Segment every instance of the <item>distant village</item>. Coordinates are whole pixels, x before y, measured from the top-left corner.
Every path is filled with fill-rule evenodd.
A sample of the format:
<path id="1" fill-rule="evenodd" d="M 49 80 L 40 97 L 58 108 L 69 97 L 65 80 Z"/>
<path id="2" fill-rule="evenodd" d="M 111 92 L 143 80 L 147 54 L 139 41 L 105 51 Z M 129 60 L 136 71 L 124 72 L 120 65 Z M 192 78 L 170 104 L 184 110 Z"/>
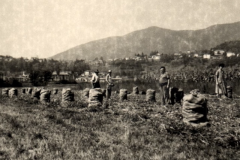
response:
<path id="1" fill-rule="evenodd" d="M 235 53 L 230 51 L 218 50 L 213 50 L 211 51 L 206 51 L 206 53 L 203 51 L 192 51 L 180 52 L 176 52 L 173 54 L 174 58 L 174 59 L 178 59 L 183 57 L 183 55 L 187 55 L 189 57 L 193 57 L 205 59 L 222 59 L 225 57 L 236 57 L 240 56 L 240 53 Z M 112 59 L 108 59 L 108 61 L 125 60 L 134 60 L 139 61 L 143 60 L 154 61 L 160 61 L 161 57 L 165 54 L 163 53 L 159 53 L 159 52 L 153 55 L 135 54 L 135 56 L 133 57 L 118 58 Z M 212 53 L 209 53 L 210 52 Z"/>

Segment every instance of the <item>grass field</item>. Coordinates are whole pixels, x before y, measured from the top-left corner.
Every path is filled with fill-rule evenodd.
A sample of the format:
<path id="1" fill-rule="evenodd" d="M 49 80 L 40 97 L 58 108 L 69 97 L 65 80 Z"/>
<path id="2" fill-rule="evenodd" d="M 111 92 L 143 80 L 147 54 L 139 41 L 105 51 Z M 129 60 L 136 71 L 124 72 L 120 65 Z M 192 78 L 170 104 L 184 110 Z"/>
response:
<path id="1" fill-rule="evenodd" d="M 209 112 L 208 117 L 210 125 L 203 128 L 194 128 L 186 125 L 182 122 L 181 107 L 178 103 L 173 106 L 161 107 L 157 93 L 156 97 L 158 102 L 153 103 L 145 102 L 145 95 L 128 96 L 128 101 L 122 102 L 118 101 L 118 95 L 114 94 L 112 99 L 106 103 L 105 99 L 101 108 L 88 108 L 86 99 L 81 96 L 81 91 L 75 90 L 75 102 L 68 108 L 64 108 L 60 106 L 61 92 L 57 95 L 51 95 L 51 102 L 47 105 L 43 105 L 30 98 L 30 95 L 20 95 L 16 98 L 11 99 L 0 96 L 0 159 L 44 159 L 48 160 L 57 159 L 106 160 L 110 159 L 117 160 L 128 160 L 132 159 L 141 160 L 182 160 L 189 159 L 194 160 L 213 159 L 240 159 L 240 115 L 239 104 L 240 100 L 236 97 L 231 100 L 219 100 L 213 97 L 207 95 Z"/>

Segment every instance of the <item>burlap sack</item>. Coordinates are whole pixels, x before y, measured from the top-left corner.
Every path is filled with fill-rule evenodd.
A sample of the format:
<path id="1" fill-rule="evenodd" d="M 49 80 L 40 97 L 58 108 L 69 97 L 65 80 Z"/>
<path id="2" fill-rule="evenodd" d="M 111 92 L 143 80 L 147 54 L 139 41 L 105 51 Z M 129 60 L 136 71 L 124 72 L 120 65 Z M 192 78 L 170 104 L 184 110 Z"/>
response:
<path id="1" fill-rule="evenodd" d="M 134 82 L 136 82 L 138 79 L 136 75 L 134 78 Z"/>
<path id="2" fill-rule="evenodd" d="M 40 94 L 40 102 L 44 104 L 47 103 L 51 102 L 50 101 L 50 91 L 46 89 L 41 89 Z"/>
<path id="3" fill-rule="evenodd" d="M 95 89 L 90 89 L 89 92 L 89 103 L 88 107 L 96 106 L 100 106 L 102 105 L 103 99 L 102 89 L 98 88 L 93 88 Z"/>
<path id="4" fill-rule="evenodd" d="M 184 96 L 184 92 L 183 89 L 179 88 L 176 94 L 176 101 L 177 103 L 181 103 Z"/>
<path id="5" fill-rule="evenodd" d="M 169 90 L 169 98 L 170 104 L 174 105 L 177 99 L 176 96 L 177 98 L 177 96 L 178 88 L 174 87 L 170 87 Z M 180 94 L 179 95 L 178 94 L 179 98 L 180 99 Z M 178 100 L 178 101 L 182 101 L 180 100 Z"/>
<path id="6" fill-rule="evenodd" d="M 19 96 L 18 95 L 18 90 L 15 88 L 11 88 L 9 91 L 9 97 L 11 98 Z"/>
<path id="7" fill-rule="evenodd" d="M 26 89 L 24 88 L 21 89 L 21 94 L 25 94 L 26 93 Z"/>
<path id="8" fill-rule="evenodd" d="M 61 105 L 64 107 L 69 107 L 74 100 L 74 94 L 71 90 L 70 88 L 64 88 L 62 91 L 62 101 Z"/>
<path id="9" fill-rule="evenodd" d="M 27 94 L 31 94 L 32 92 L 32 88 L 27 88 Z"/>
<path id="10" fill-rule="evenodd" d="M 107 98 L 106 97 L 106 93 L 107 95 L 106 89 L 102 89 L 101 88 L 103 97 Z"/>
<path id="11" fill-rule="evenodd" d="M 187 94 L 189 95 L 185 95 L 183 98 L 183 101 L 186 101 L 190 103 L 198 104 L 202 105 L 201 104 L 205 103 L 206 100 L 204 96 L 200 94 L 199 94 L 195 96 L 192 94 Z"/>
<path id="12" fill-rule="evenodd" d="M 54 95 L 58 94 L 58 89 L 57 88 L 53 88 L 52 94 Z"/>
<path id="13" fill-rule="evenodd" d="M 121 89 L 120 92 L 120 101 L 127 100 L 127 89 Z"/>
<path id="14" fill-rule="evenodd" d="M 84 94 L 82 95 L 86 98 L 89 98 L 89 93 L 90 89 L 89 88 L 85 88 L 82 93 Z"/>
<path id="15" fill-rule="evenodd" d="M 198 89 L 193 89 L 195 90 L 191 90 L 190 93 L 191 94 L 195 96 L 197 96 L 200 92 L 200 90 Z"/>
<path id="16" fill-rule="evenodd" d="M 227 92 L 227 96 L 228 98 L 232 98 L 232 87 L 231 86 L 227 86 L 226 88 Z"/>
<path id="17" fill-rule="evenodd" d="M 139 91 L 139 94 L 144 95 L 146 95 L 146 92 L 144 91 Z"/>
<path id="18" fill-rule="evenodd" d="M 41 89 L 39 88 L 34 88 L 32 92 L 32 97 L 39 100 L 40 99 Z"/>
<path id="19" fill-rule="evenodd" d="M 207 100 L 204 96 L 199 93 L 200 94 L 189 94 L 184 96 L 183 101 L 182 111 L 183 121 L 184 122 L 187 124 L 198 127 L 207 125 L 207 117 L 208 111 L 207 104 Z"/>
<path id="20" fill-rule="evenodd" d="M 149 89 L 148 88 L 146 95 L 146 101 L 150 101 L 155 102 L 156 100 L 155 96 L 156 92 L 155 90 Z"/>
<path id="21" fill-rule="evenodd" d="M 139 90 L 137 86 L 135 86 L 134 88 L 133 86 L 133 90 L 132 94 L 139 94 Z"/>
<path id="22" fill-rule="evenodd" d="M 2 89 L 2 96 L 7 97 L 9 96 L 9 90 L 11 89 L 7 88 L 3 88 L 5 89 Z"/>

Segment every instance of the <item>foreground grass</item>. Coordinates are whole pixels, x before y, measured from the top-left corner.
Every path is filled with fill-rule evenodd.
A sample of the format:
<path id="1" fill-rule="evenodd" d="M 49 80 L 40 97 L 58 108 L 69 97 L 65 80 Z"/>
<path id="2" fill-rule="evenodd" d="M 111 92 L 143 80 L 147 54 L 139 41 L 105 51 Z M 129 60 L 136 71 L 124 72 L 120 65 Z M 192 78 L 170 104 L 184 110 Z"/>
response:
<path id="1" fill-rule="evenodd" d="M 14 99 L 6 98 L 0 96 L 0 159 L 84 159 L 88 160 L 97 159 L 114 159 L 119 160 L 140 159 L 144 160 L 149 159 L 153 160 L 166 159 L 172 160 L 189 159 L 239 159 L 240 155 L 240 131 L 239 126 L 240 124 L 239 99 L 218 101 L 218 99 L 210 98 L 208 103 L 210 126 L 202 128 L 192 128 L 182 123 L 181 108 L 179 104 L 165 108 L 161 107 L 159 102 L 153 103 L 144 102 L 144 95 L 130 96 L 128 101 L 119 103 L 117 95 L 113 95 L 113 99 L 108 102 L 104 101 L 103 107 L 99 108 L 87 108 L 87 102 L 81 95 L 79 91 L 75 91 L 76 100 L 69 109 L 60 107 L 60 94 L 51 97 L 53 101 L 48 105 L 43 105 L 31 99 L 28 95 L 20 96 Z"/>

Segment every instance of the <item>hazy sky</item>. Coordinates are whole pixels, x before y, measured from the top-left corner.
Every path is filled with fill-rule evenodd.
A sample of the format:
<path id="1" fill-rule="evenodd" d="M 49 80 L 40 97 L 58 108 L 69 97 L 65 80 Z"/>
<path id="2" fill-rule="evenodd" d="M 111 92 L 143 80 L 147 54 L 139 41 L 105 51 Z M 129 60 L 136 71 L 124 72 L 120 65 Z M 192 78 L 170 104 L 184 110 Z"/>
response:
<path id="1" fill-rule="evenodd" d="M 146 28 L 150 26 L 156 26 L 169 29 L 178 30 L 200 29 L 208 27 L 215 24 L 230 23 L 240 21 L 240 0 L 0 0 L 0 55 L 11 55 L 15 57 L 33 57 L 46 58 L 68 49 L 87 42 L 111 36 L 119 36 L 124 35 L 133 31 Z"/>

